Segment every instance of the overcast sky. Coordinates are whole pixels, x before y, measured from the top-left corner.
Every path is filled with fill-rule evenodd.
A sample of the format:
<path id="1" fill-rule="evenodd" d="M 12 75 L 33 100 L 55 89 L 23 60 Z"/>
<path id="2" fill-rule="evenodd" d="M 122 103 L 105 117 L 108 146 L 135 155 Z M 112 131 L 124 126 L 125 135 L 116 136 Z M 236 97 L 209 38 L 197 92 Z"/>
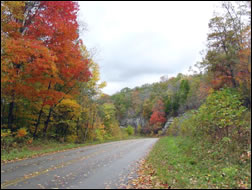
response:
<path id="1" fill-rule="evenodd" d="M 156 82 L 160 81 L 160 77 L 166 75 L 169 77 L 175 76 L 179 73 L 188 73 L 189 66 L 193 66 L 196 62 L 201 60 L 200 50 L 205 49 L 208 30 L 208 23 L 214 11 L 220 4 L 219 2 L 165 2 L 161 1 L 133 2 L 108 2 L 80 1 L 79 21 L 87 23 L 87 30 L 80 36 L 89 50 L 95 48 L 97 52 L 94 59 L 100 65 L 101 80 L 107 82 L 107 87 L 102 91 L 110 95 L 126 87 L 133 88 L 143 84 Z"/>

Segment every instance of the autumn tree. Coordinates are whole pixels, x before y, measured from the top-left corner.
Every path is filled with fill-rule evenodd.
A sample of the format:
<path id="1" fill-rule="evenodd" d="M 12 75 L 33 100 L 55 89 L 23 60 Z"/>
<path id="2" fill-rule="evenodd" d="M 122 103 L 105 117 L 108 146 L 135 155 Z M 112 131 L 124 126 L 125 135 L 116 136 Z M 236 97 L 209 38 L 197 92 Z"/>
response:
<path id="1" fill-rule="evenodd" d="M 4 42 L 1 46 L 1 62 L 4 69 L 1 71 L 3 84 L 1 89 L 4 97 L 1 102 L 5 102 L 3 106 L 3 110 L 8 110 L 8 128 L 12 129 L 12 125 L 14 121 L 14 109 L 17 108 L 16 102 L 24 105 L 24 101 L 28 101 L 33 111 L 33 116 L 37 111 L 37 118 L 32 120 L 34 126 L 33 133 L 35 138 L 42 119 L 44 122 L 44 127 L 43 132 L 45 136 L 54 109 L 65 99 L 71 99 L 74 95 L 78 94 L 78 84 L 89 80 L 90 76 L 90 72 L 88 66 L 88 61 L 81 53 L 80 47 L 83 43 L 79 39 L 77 18 L 78 4 L 72 1 L 58 2 L 53 1 L 47 2 L 40 1 L 12 2 L 6 2 L 1 2 L 1 38 Z M 7 108 L 6 103 L 10 103 Z"/>
<path id="2" fill-rule="evenodd" d="M 237 6 L 234 5 L 230 2 L 223 2 L 222 5 L 224 11 L 224 15 L 217 15 L 210 20 L 209 25 L 210 32 L 208 35 L 208 50 L 205 59 L 200 63 L 206 67 L 207 71 L 213 73 L 213 78 L 212 83 L 214 88 L 218 89 L 224 86 L 237 87 L 238 85 L 236 78 L 237 72 L 237 68 L 240 63 L 239 57 L 238 55 L 242 48 L 241 45 L 243 42 L 242 34 L 244 30 L 246 30 L 248 24 L 247 21 L 248 16 L 247 11 L 248 7 L 243 3 L 242 3 Z"/>
<path id="3" fill-rule="evenodd" d="M 162 100 L 158 100 L 154 105 L 152 109 L 152 113 L 153 112 L 150 119 L 150 123 L 153 127 L 153 132 L 156 133 L 157 133 L 159 129 L 160 130 L 163 126 L 162 126 L 166 120 L 165 115 L 164 108 L 164 104 Z"/>
<path id="4" fill-rule="evenodd" d="M 239 85 L 239 91 L 243 94 L 244 98 L 245 104 L 247 107 L 251 107 L 251 28 L 249 25 L 247 28 L 242 34 L 243 41 L 241 45 L 241 49 L 238 54 L 240 63 L 238 64 L 236 68 L 237 70 L 236 80 L 238 81 Z"/>
<path id="5" fill-rule="evenodd" d="M 100 111 L 99 111 L 105 126 L 105 130 L 107 134 L 107 138 L 110 139 L 111 137 L 115 137 L 119 135 L 120 135 L 120 130 L 118 122 L 116 119 L 116 109 L 114 105 L 110 103 L 106 103 L 101 106 L 100 107 Z"/>
<path id="6" fill-rule="evenodd" d="M 120 92 L 113 95 L 112 96 L 111 98 L 117 110 L 117 111 L 116 115 L 118 120 L 122 119 L 124 117 L 128 114 L 129 110 L 129 109 L 132 105 L 132 97 L 128 88 L 125 88 L 120 91 Z"/>
<path id="7" fill-rule="evenodd" d="M 67 99 L 63 99 L 55 109 L 52 115 L 53 117 L 53 123 L 56 131 L 52 131 L 52 136 L 55 137 L 55 136 L 59 139 L 63 137 L 63 139 L 61 140 L 75 142 L 77 139 L 76 128 L 77 120 L 80 115 L 80 105 L 75 101 L 77 100 Z"/>
<path id="8" fill-rule="evenodd" d="M 33 24 L 28 27 L 27 34 L 29 38 L 34 38 L 42 40 L 45 45 L 51 50 L 52 50 L 57 57 L 56 66 L 59 72 L 59 82 L 54 84 L 50 80 L 48 83 L 48 90 L 52 89 L 57 91 L 57 98 L 51 99 L 48 105 L 50 106 L 44 125 L 43 133 L 45 137 L 50 120 L 52 112 L 57 105 L 65 98 L 69 98 L 71 94 L 76 92 L 75 90 L 77 86 L 78 82 L 87 82 L 89 78 L 90 74 L 88 67 L 88 60 L 85 60 L 83 56 L 81 55 L 80 46 L 83 43 L 79 40 L 78 31 L 78 24 L 76 18 L 77 18 L 78 4 L 75 2 L 69 1 L 57 2 L 52 1 L 48 2 L 41 2 L 40 7 L 37 11 L 37 13 L 34 17 Z M 38 124 L 39 122 L 40 114 L 43 109 L 44 102 L 43 101 L 38 117 Z"/>
<path id="9" fill-rule="evenodd" d="M 90 137 L 94 138 L 95 133 L 98 133 L 99 135 L 103 134 L 104 130 L 102 126 L 104 125 L 99 117 L 98 112 L 99 108 L 98 107 L 97 99 L 102 96 L 102 91 L 100 90 L 106 86 L 106 82 L 101 82 L 100 84 L 100 73 L 98 64 L 93 61 L 92 57 L 87 50 L 85 45 L 81 45 L 81 52 L 84 58 L 89 60 L 89 64 L 88 66 L 92 76 L 88 82 L 84 83 L 79 83 L 79 92 L 77 96 L 76 95 L 76 99 L 80 106 L 81 107 L 80 114 L 77 121 L 77 128 L 76 128 L 79 138 L 80 136 L 80 141 L 85 141 Z"/>
<path id="10" fill-rule="evenodd" d="M 6 100 L 10 102 L 9 108 L 8 121 L 8 128 L 12 129 L 13 117 L 13 110 L 16 102 L 24 98 L 29 100 L 32 102 L 40 101 L 41 99 L 45 98 L 55 92 L 53 91 L 46 91 L 47 84 L 45 83 L 50 79 L 53 83 L 57 75 L 57 71 L 55 65 L 55 60 L 56 58 L 50 50 L 44 46 L 43 46 L 41 42 L 33 40 L 26 40 L 22 39 L 16 40 L 10 39 L 6 41 L 5 49 L 2 58 L 2 68 L 3 76 L 2 81 L 4 86 L 6 86 L 3 91 L 3 94 Z M 42 80 L 44 82 L 39 82 Z"/>
<path id="11" fill-rule="evenodd" d="M 55 66 L 56 57 L 53 52 L 44 45 L 41 40 L 29 38 L 27 38 L 26 32 L 26 28 L 31 21 L 37 6 L 40 2 L 3 2 L 1 5 L 1 37 L 3 40 L 3 44 L 1 44 L 1 61 L 3 70 L 1 71 L 3 84 L 1 87 L 5 89 L 1 92 L 5 97 L 5 102 L 9 102 L 8 119 L 8 128 L 12 129 L 12 125 L 14 121 L 14 116 L 13 109 L 18 106 L 15 103 L 24 101 L 23 97 L 32 101 L 38 101 L 39 97 L 47 96 L 50 94 L 43 92 L 43 86 L 49 77 L 51 81 L 55 81 L 57 70 Z M 40 88 L 40 92 L 36 91 Z"/>
<path id="12" fill-rule="evenodd" d="M 132 98 L 131 96 L 132 102 L 132 106 L 134 110 L 135 114 L 135 115 L 139 115 L 140 111 L 141 113 L 142 107 L 142 102 L 139 96 L 140 96 L 139 92 L 140 91 L 136 90 L 132 92 Z"/>

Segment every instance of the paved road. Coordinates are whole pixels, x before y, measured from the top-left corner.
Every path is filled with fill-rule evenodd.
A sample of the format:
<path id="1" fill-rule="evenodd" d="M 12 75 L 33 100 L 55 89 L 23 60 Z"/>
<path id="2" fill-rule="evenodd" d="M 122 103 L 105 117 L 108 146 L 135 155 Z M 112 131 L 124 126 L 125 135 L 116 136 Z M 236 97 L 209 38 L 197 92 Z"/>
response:
<path id="1" fill-rule="evenodd" d="M 29 159 L 1 165 L 1 188 L 18 189 L 58 188 L 90 189 L 120 188 L 122 184 L 126 184 L 128 180 L 136 175 L 134 172 L 139 160 L 145 156 L 158 139 L 156 138 L 144 138 L 146 139 L 127 140 L 101 144 L 97 145 L 93 145 L 85 147 L 39 157 L 33 159 Z"/>

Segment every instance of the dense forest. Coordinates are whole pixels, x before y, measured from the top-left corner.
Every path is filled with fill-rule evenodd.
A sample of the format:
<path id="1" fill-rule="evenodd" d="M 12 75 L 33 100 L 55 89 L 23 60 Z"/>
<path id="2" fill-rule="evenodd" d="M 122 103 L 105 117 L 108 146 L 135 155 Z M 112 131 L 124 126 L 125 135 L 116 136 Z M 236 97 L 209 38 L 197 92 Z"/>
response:
<path id="1" fill-rule="evenodd" d="M 33 139 L 43 138 L 54 139 L 59 141 L 78 142 L 83 142 L 87 140 L 101 140 L 105 137 L 120 136 L 120 129 L 109 106 L 97 104 L 97 100 L 102 94 L 101 89 L 106 86 L 106 82 L 100 82 L 99 66 L 93 60 L 79 36 L 80 27 L 77 21 L 78 3 L 69 1 L 58 2 L 28 1 L 5 1 L 1 3 L 1 114 L 1 132 L 2 146 L 10 146 L 10 142 L 27 143 L 32 143 Z"/>
<path id="2" fill-rule="evenodd" d="M 140 135 L 157 136 L 161 135 L 162 129 L 169 118 L 175 118 L 174 123 L 168 130 L 166 135 L 189 135 L 216 143 L 220 141 L 231 142 L 234 150 L 245 151 L 250 149 L 251 125 L 250 121 L 251 99 L 251 2 L 245 2 L 235 4 L 228 2 L 222 2 L 223 13 L 216 13 L 209 23 L 209 32 L 207 36 L 207 45 L 201 62 L 197 62 L 198 71 L 187 75 L 180 73 L 175 77 L 162 76 L 159 82 L 143 85 L 132 89 L 126 88 L 111 96 L 102 93 L 102 88 L 106 87 L 106 82 L 100 82 L 99 65 L 93 59 L 79 35 L 81 28 L 77 21 L 78 3 L 70 1 L 2 1 L 1 6 L 1 141 L 1 148 L 5 149 L 10 147 L 14 144 L 31 143 L 36 139 L 52 139 L 62 142 L 82 143 L 88 141 L 101 141 L 116 138 L 121 139 L 133 133 Z"/>

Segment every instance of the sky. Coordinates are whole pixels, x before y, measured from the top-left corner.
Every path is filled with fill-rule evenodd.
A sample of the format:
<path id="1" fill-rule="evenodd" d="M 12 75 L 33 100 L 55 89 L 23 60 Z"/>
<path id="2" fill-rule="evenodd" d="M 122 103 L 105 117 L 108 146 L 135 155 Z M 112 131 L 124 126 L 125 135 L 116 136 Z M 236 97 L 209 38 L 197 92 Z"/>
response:
<path id="1" fill-rule="evenodd" d="M 89 51 L 94 53 L 94 61 L 98 63 L 100 67 L 101 81 L 106 81 L 107 85 L 103 90 L 104 93 L 111 95 L 126 87 L 132 88 L 146 84 L 160 81 L 160 76 L 168 76 L 169 78 L 175 76 L 179 73 L 188 74 L 188 68 L 203 58 L 200 52 L 206 48 L 206 44 L 208 29 L 208 23 L 214 12 L 220 4 L 219 2 L 203 1 L 204 2 L 160 1 L 131 1 L 133 2 L 115 1 L 82 1 L 79 2 L 80 8 L 78 15 L 79 23 L 87 29 L 80 34 L 80 36 Z"/>

